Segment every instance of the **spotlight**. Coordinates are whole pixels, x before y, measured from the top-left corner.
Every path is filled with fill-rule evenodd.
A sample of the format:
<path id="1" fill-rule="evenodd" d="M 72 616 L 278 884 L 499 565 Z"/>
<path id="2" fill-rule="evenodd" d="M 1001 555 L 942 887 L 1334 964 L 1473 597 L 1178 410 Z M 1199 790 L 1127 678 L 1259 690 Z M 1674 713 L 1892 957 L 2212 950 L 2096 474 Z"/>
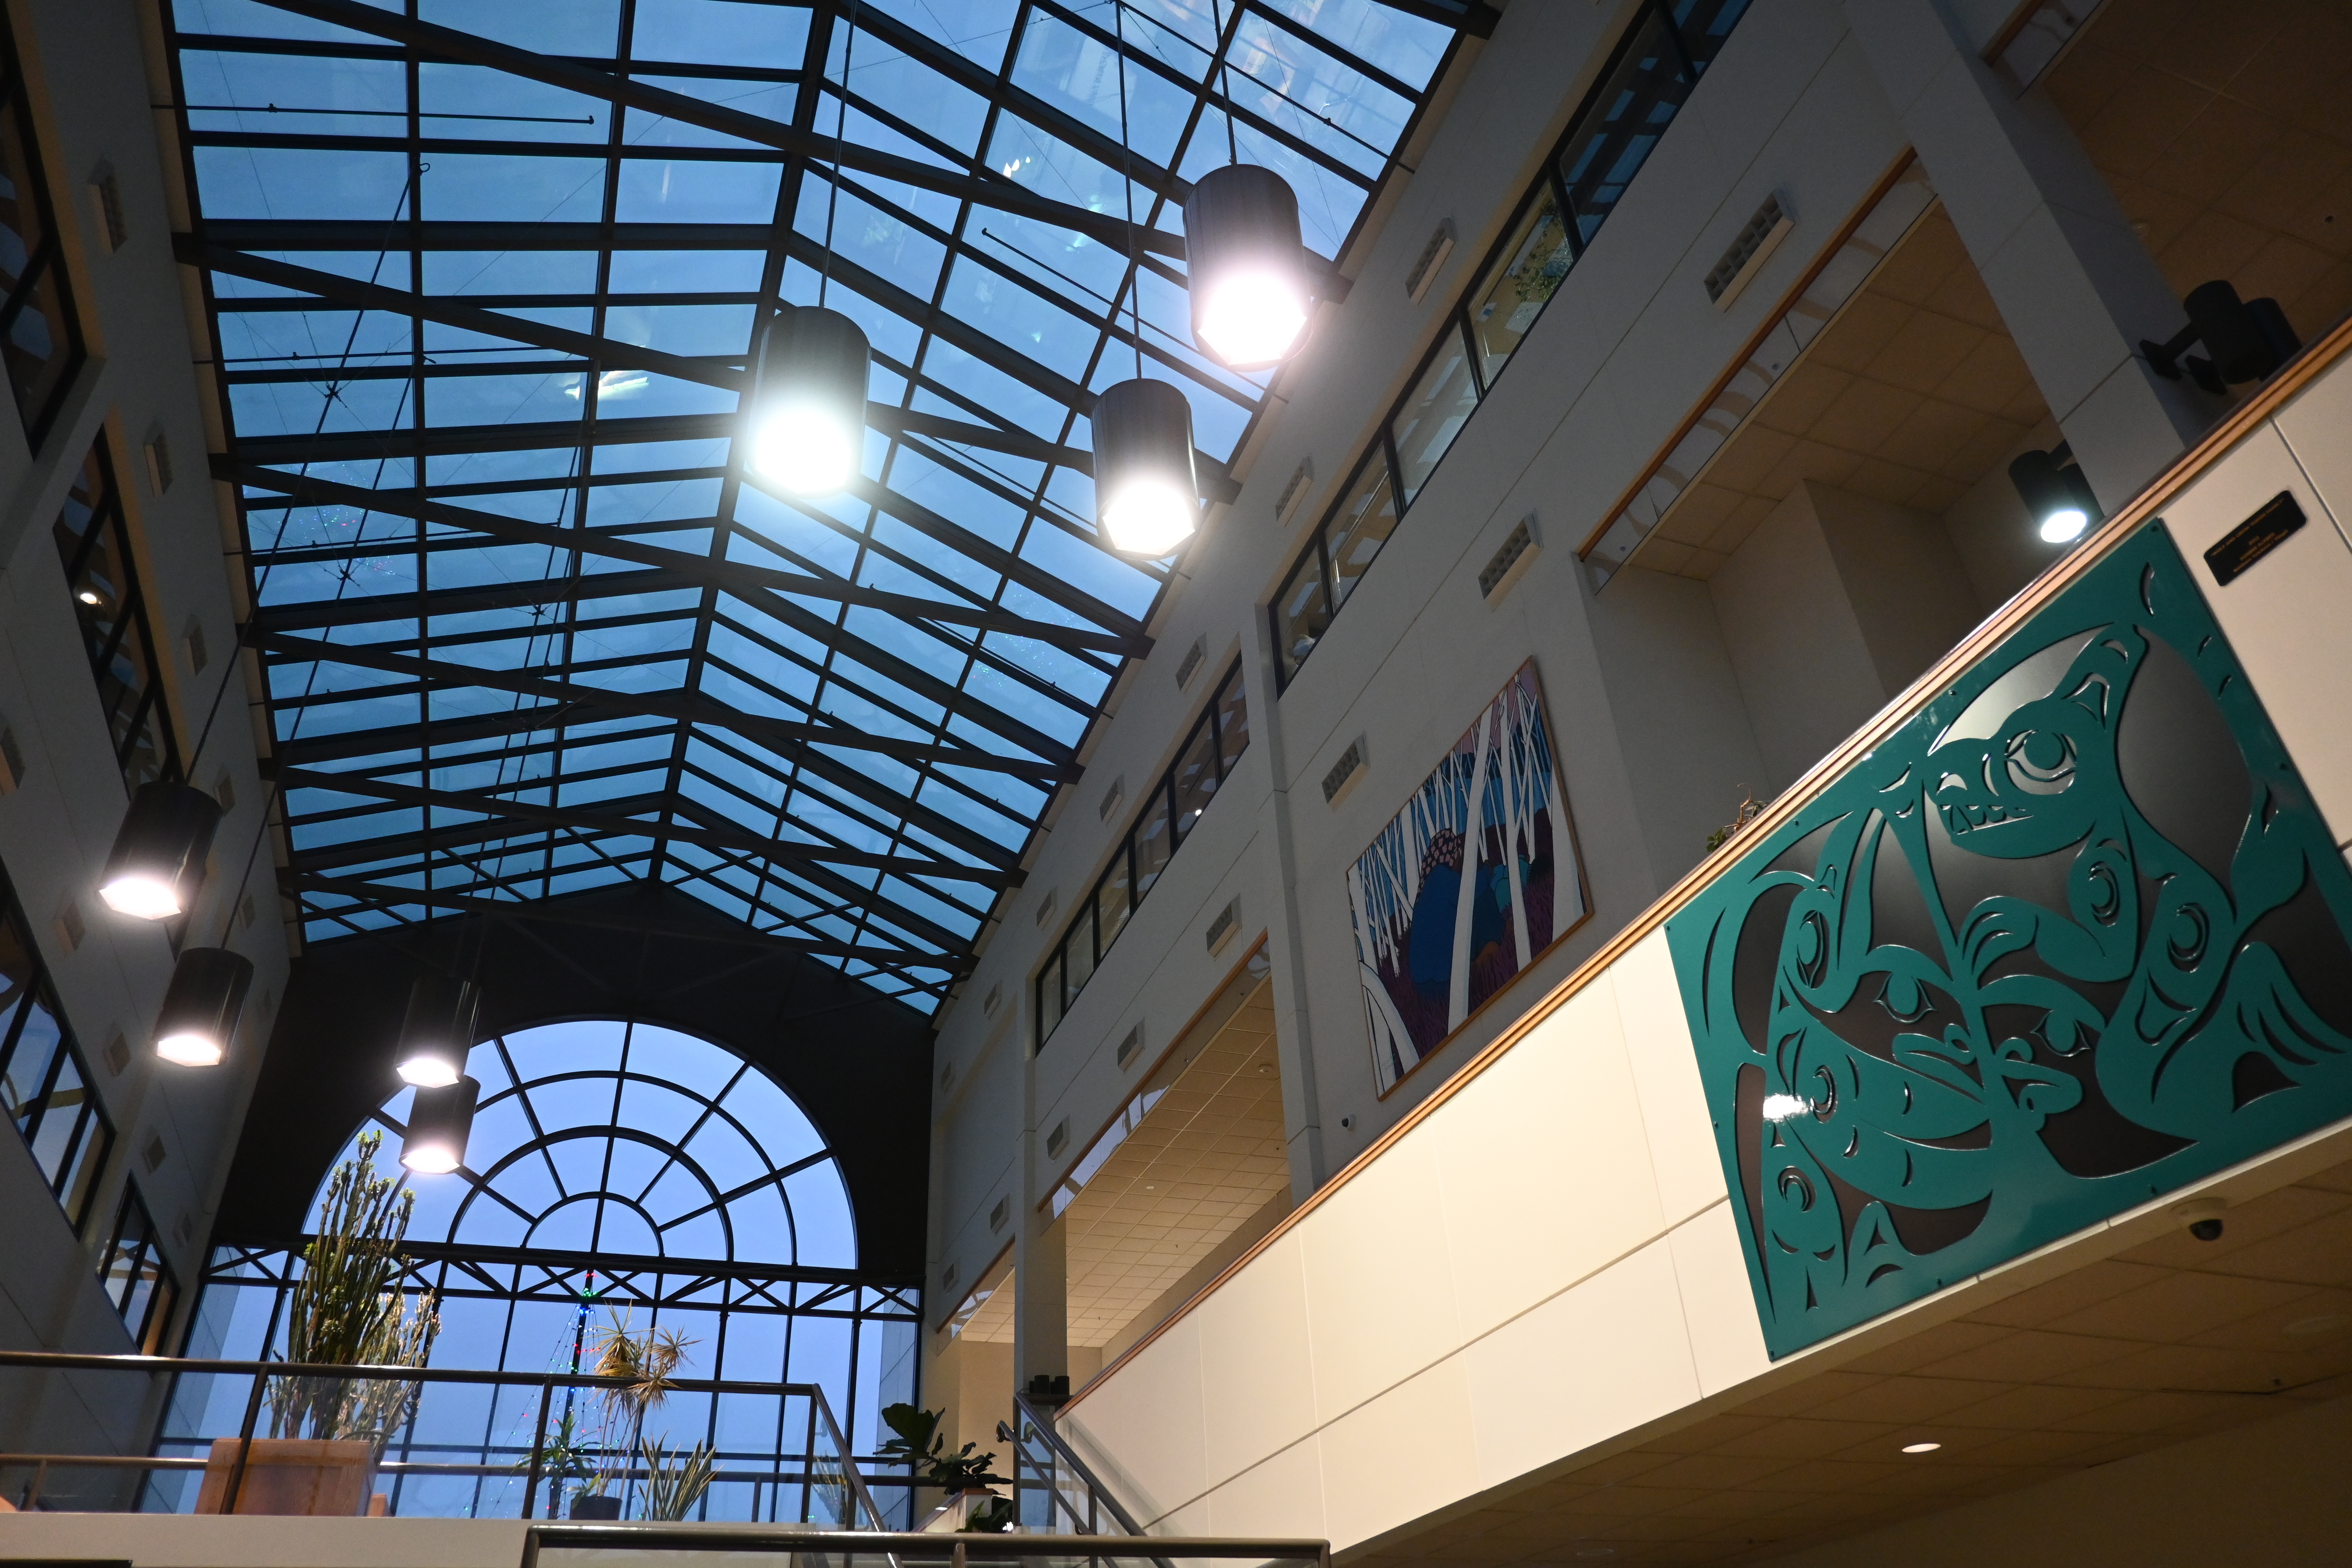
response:
<path id="1" fill-rule="evenodd" d="M 111 910 L 140 919 L 153 921 L 178 916 L 193 904 L 204 879 L 205 860 L 221 815 L 217 801 L 204 792 L 185 784 L 158 781 L 139 787 L 117 835 L 101 876 L 100 895 Z"/>
<path id="2" fill-rule="evenodd" d="M 252 964 L 243 956 L 221 948 L 189 947 L 181 951 L 154 1027 L 154 1049 L 160 1058 L 184 1067 L 213 1067 L 223 1061 L 235 1035 L 253 974 Z"/>
<path id="3" fill-rule="evenodd" d="M 836 493 L 845 489 L 857 471 L 863 448 L 871 351 L 866 335 L 846 315 L 819 307 L 788 307 L 770 322 L 761 346 L 753 389 L 746 405 L 745 428 L 751 444 L 751 467 L 793 493 L 813 496 Z"/>
<path id="4" fill-rule="evenodd" d="M 1101 392 L 1091 415 L 1097 527 L 1114 548 L 1128 553 L 1154 558 L 1167 554 L 1196 530 L 1199 510 L 1189 402 L 1176 387 L 1160 380 L 1135 379 L 1116 384 Z"/>
<path id="5" fill-rule="evenodd" d="M 2302 343 L 2276 300 L 2266 297 L 2242 300 L 2228 279 L 2214 279 L 2200 285 L 2182 297 L 2189 325 L 2163 344 L 2144 339 L 2139 346 L 2153 370 L 2168 379 L 2179 379 L 2184 365 L 2192 378 L 2209 392 L 2222 394 L 2228 385 L 2264 379 L 2298 353 Z M 2201 342 L 2211 358 L 2182 357 L 2190 344 Z"/>
<path id="6" fill-rule="evenodd" d="M 1192 327 L 1197 342 L 1234 371 L 1265 369 L 1279 363 L 1295 350 L 1307 322 L 1310 300 L 1297 199 L 1287 184 L 1267 168 L 1236 163 L 1210 171 L 1198 179 L 1183 209 Z"/>
<path id="7" fill-rule="evenodd" d="M 462 1164 L 481 1086 L 472 1077 L 461 1075 L 449 1084 L 415 1089 L 400 1157 L 404 1167 L 421 1173 L 438 1174 L 453 1172 Z"/>
<path id="8" fill-rule="evenodd" d="M 443 1088 L 454 1083 L 461 1077 L 473 1042 L 479 992 L 469 982 L 430 975 L 418 978 L 412 985 L 400 1038 L 398 1073 L 404 1083 L 420 1088 Z"/>
<path id="9" fill-rule="evenodd" d="M 2041 538 L 2050 543 L 2068 543 L 2078 538 L 2101 512 L 2095 497 L 2078 466 L 2060 464 L 2071 455 L 2063 443 L 2053 451 L 2032 450 L 2020 455 L 2010 464 L 2009 476 L 2037 527 Z"/>

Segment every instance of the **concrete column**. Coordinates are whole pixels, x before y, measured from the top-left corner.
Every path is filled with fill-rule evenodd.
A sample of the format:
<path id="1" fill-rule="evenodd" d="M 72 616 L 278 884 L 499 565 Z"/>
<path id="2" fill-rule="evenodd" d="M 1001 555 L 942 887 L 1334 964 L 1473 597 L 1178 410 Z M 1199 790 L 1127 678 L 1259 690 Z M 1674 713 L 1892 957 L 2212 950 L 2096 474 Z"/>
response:
<path id="1" fill-rule="evenodd" d="M 1276 1024 L 1276 1053 L 1283 1099 L 1286 1145 L 1294 1204 L 1304 1202 L 1330 1174 L 1325 1151 L 1309 1020 L 1301 923 L 1297 891 L 1297 860 L 1289 790 L 1291 770 L 1282 732 L 1268 620 L 1263 612 L 1254 615 L 1248 672 L 1254 748 L 1264 747 L 1270 783 L 1268 800 L 1261 808 L 1260 836 L 1274 847 L 1272 860 L 1260 868 L 1260 907 L 1265 912 Z"/>
<path id="2" fill-rule="evenodd" d="M 2166 340 L 2186 321 L 2185 310 L 2130 226 L 2112 191 L 2046 96 L 2035 91 L 2015 100 L 1968 42 L 1967 28 L 1942 0 L 1844 0 L 1847 18 L 2062 430 L 2104 504 L 2111 509 L 2129 499 L 2206 431 L 2223 405 L 2189 383 L 2156 376 L 2137 350 L 2141 339 Z"/>
<path id="3" fill-rule="evenodd" d="M 1028 1177 L 1019 1189 L 1013 1263 L 1014 1318 L 1013 1387 L 1024 1391 L 1034 1377 L 1068 1375 L 1066 1226 L 1031 1205 L 1031 1197 L 1041 1190 L 1037 1173 L 1043 1165 L 1040 1136 L 1034 1130 L 1024 1133 L 1024 1165 Z"/>

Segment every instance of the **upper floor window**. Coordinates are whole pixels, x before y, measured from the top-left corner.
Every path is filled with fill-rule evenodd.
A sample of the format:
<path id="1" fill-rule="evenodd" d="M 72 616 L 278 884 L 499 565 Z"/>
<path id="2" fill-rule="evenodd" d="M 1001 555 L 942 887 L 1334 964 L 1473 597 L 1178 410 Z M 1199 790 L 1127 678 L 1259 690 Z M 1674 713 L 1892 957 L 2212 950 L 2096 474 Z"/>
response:
<path id="1" fill-rule="evenodd" d="M 1140 813 L 1113 852 L 1110 862 L 1079 906 L 1036 980 L 1037 1043 L 1040 1047 L 1058 1026 L 1115 940 L 1233 769 L 1248 742 L 1248 717 L 1240 662 L 1236 660 L 1188 733 L 1175 761 L 1149 793 Z"/>
<path id="2" fill-rule="evenodd" d="M 104 1288 L 141 1354 L 165 1354 L 163 1342 L 178 1297 L 178 1279 L 163 1253 L 160 1236 L 135 1183 L 127 1183 L 114 1233 L 100 1274 Z"/>
<path id="3" fill-rule="evenodd" d="M 0 870 L 0 1106 L 27 1146 L 45 1182 L 78 1231 L 86 1219 L 115 1134 L 96 1096 L 91 1078 L 62 1011 L 23 911 L 5 876 Z"/>
<path id="4" fill-rule="evenodd" d="M 158 779 L 179 778 L 183 766 L 164 691 L 161 649 L 154 636 L 106 444 L 101 436 L 84 459 L 53 529 L 120 768 L 129 790 Z"/>
<path id="5" fill-rule="evenodd" d="M 43 176 L 18 55 L 5 21 L 0 19 L 0 354 L 29 444 L 37 447 L 54 418 L 83 358 L 83 347 L 69 297 L 58 242 L 56 219 Z"/>
<path id="6" fill-rule="evenodd" d="M 1370 448 L 1360 457 L 1328 513 L 1308 541 L 1270 605 L 1279 680 L 1286 685 L 1302 665 L 1453 444 L 1629 186 L 1747 7 L 1747 0 L 1650 0 L 1638 13 L 1538 178 L 1520 204 Z"/>

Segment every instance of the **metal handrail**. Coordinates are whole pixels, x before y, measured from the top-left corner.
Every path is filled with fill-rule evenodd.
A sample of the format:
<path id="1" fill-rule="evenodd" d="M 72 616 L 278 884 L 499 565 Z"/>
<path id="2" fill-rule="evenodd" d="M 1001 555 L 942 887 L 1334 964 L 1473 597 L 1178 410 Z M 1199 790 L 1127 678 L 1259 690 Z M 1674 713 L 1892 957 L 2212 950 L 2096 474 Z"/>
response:
<path id="1" fill-rule="evenodd" d="M 1086 1484 L 1122 1529 L 1130 1536 L 1141 1536 L 1148 1533 L 1111 1491 L 1060 1436 L 1052 1420 L 1039 1412 L 1018 1389 L 1013 1394 L 1016 1415 L 1035 1430 L 1052 1450 L 1059 1462 L 1066 1464 Z"/>
<path id="2" fill-rule="evenodd" d="M 1062 1563 L 1077 1557 L 1115 1560 L 1133 1557 L 1133 1536 L 1026 1536 L 1009 1534 L 950 1534 L 903 1531 L 819 1531 L 753 1526 L 645 1523 L 541 1523 L 527 1527 L 520 1568 L 537 1568 L 541 1550 L 595 1549 L 799 1552 L 848 1557 L 860 1552 L 918 1562 L 948 1561 L 959 1568 L 970 1563 L 1014 1563 L 1041 1559 Z M 1328 1541 L 1224 1537 L 1155 1537 L 1153 1543 L 1181 1558 L 1309 1562 L 1330 1568 Z"/>
<path id="3" fill-rule="evenodd" d="M 247 1375 L 255 1381 L 238 1432 L 239 1447 L 228 1478 L 221 1510 L 233 1514 L 241 1492 L 261 1405 L 271 1377 L 308 1377 L 510 1386 L 538 1384 L 541 1390 L 538 1423 L 530 1455 L 522 1515 L 526 1521 L 535 1511 L 552 1395 L 556 1388 L 631 1387 L 631 1378 L 572 1373 L 534 1373 L 359 1363 L 341 1363 L 0 1350 L 0 1369 Z M 820 1420 L 834 1442 L 845 1480 L 859 1505 L 877 1528 L 886 1525 L 819 1385 L 721 1379 L 670 1379 L 669 1389 L 684 1393 L 740 1393 L 785 1397 L 804 1396 L 812 1400 L 812 1425 Z M 153 1468 L 189 1468 L 176 1462 Z"/>

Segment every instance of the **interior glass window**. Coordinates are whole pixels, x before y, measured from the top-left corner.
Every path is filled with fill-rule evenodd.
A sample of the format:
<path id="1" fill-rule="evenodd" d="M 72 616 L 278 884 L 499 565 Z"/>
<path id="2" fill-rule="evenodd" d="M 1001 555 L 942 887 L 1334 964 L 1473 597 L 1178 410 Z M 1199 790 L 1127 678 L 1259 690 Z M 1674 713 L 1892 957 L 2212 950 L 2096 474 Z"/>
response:
<path id="1" fill-rule="evenodd" d="M 1614 71 L 1591 98 L 1598 110 L 1580 123 L 1560 156 L 1559 166 L 1581 247 L 1598 231 L 1685 101 L 1693 84 L 1663 16 L 1653 10 L 1636 29 Z"/>
<path id="2" fill-rule="evenodd" d="M 1548 183 L 1517 223 L 1509 242 L 1471 296 L 1468 311 L 1483 384 L 1490 387 L 1573 265 L 1573 253 L 1556 198 Z"/>
<path id="3" fill-rule="evenodd" d="M 1236 668 L 1219 694 L 1216 708 L 1222 773 L 1228 777 L 1248 743 L 1249 737 L 1245 684 L 1241 671 Z"/>
<path id="4" fill-rule="evenodd" d="M 1329 625 L 1331 613 L 1324 585 L 1319 548 L 1309 548 L 1295 567 L 1275 599 L 1274 612 L 1277 650 L 1286 681 L 1295 674 Z"/>
<path id="5" fill-rule="evenodd" d="M 1442 338 L 1412 393 L 1391 426 L 1403 504 L 1408 508 L 1478 404 L 1478 393 L 1465 341 L 1458 331 L 1449 331 Z"/>
<path id="6" fill-rule="evenodd" d="M 1204 719 L 1192 735 L 1179 758 L 1172 775 L 1178 843 L 1190 834 L 1219 784 L 1216 746 L 1213 728 Z"/>
<path id="7" fill-rule="evenodd" d="M 1367 466 L 1328 525 L 1335 600 L 1342 605 L 1396 528 L 1399 515 L 1387 466 L 1377 455 Z"/>

